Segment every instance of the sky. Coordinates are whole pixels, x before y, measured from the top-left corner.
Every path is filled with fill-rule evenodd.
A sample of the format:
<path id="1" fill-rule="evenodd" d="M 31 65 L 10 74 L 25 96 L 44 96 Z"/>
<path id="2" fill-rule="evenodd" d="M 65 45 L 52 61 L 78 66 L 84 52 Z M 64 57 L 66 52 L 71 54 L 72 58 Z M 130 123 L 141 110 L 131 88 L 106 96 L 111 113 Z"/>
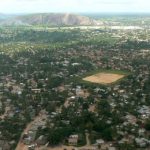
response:
<path id="1" fill-rule="evenodd" d="M 58 12 L 77 13 L 81 13 L 85 12 L 92 13 L 107 13 L 112 12 L 116 13 L 121 12 L 127 13 L 125 12 L 132 13 L 137 12 L 142 13 L 142 12 L 146 13 L 150 13 L 150 0 L 0 0 L 0 13 L 5 13 L 9 14 L 14 13 L 37 13 L 54 12 Z"/>

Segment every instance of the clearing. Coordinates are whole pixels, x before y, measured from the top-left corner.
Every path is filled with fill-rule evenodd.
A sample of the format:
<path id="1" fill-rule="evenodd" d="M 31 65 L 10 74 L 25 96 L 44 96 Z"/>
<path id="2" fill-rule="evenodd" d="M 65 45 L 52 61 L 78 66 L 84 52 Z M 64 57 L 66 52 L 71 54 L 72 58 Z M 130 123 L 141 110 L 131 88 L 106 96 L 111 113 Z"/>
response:
<path id="1" fill-rule="evenodd" d="M 93 83 L 106 84 L 110 84 L 115 82 L 125 77 L 125 74 L 110 73 L 104 72 L 100 72 L 102 73 L 98 73 L 94 75 L 93 75 L 83 78 L 84 81 L 92 82 Z"/>

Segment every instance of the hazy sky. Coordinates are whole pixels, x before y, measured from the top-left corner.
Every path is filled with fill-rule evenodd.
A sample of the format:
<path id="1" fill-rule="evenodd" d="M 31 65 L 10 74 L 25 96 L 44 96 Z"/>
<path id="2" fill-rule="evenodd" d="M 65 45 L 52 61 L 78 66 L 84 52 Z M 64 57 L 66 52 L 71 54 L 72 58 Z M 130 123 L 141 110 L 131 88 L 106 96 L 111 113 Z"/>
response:
<path id="1" fill-rule="evenodd" d="M 26 13 L 45 12 L 150 12 L 150 0 L 0 0 L 0 12 L 3 13 Z"/>

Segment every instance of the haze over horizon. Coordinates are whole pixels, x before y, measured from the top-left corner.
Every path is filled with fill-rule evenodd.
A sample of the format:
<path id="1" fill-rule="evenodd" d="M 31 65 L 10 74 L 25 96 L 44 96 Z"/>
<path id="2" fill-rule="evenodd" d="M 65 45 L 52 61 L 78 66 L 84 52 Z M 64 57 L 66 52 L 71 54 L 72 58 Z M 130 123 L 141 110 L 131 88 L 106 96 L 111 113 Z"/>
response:
<path id="1" fill-rule="evenodd" d="M 85 12 L 92 13 L 150 13 L 150 8 L 149 10 L 150 5 L 150 1 L 148 0 L 1 0 L 0 3 L 0 13 L 8 14 L 23 13 L 46 13 L 50 12 L 59 13 L 65 12 L 74 13 L 81 13 Z"/>

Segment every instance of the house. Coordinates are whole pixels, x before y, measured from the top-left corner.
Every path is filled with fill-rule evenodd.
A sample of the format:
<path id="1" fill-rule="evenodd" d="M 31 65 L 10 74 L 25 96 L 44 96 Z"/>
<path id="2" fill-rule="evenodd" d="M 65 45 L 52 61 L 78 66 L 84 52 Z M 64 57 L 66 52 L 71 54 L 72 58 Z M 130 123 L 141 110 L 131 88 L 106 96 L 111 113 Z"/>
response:
<path id="1" fill-rule="evenodd" d="M 138 113 L 141 114 L 143 119 L 148 119 L 150 116 L 150 108 L 147 106 L 144 105 L 138 109 Z"/>
<path id="2" fill-rule="evenodd" d="M 97 142 L 96 143 L 99 145 L 104 144 L 105 143 L 103 139 L 99 139 L 95 141 Z"/>
<path id="3" fill-rule="evenodd" d="M 32 130 L 28 131 L 28 133 L 24 135 L 23 142 L 24 144 L 29 145 L 35 140 L 36 135 L 36 131 L 30 131 Z"/>
<path id="4" fill-rule="evenodd" d="M 69 145 L 77 145 L 79 137 L 77 136 L 79 135 L 70 135 L 68 141 Z"/>
<path id="5" fill-rule="evenodd" d="M 108 150 L 116 150 L 116 148 L 114 147 L 109 147 Z"/>
<path id="6" fill-rule="evenodd" d="M 147 147 L 148 144 L 150 144 L 150 141 L 144 138 L 135 138 L 135 142 L 137 145 L 138 146 L 142 148 Z"/>
<path id="7" fill-rule="evenodd" d="M 41 91 L 41 89 L 31 89 L 32 92 L 36 93 L 40 93 Z"/>
<path id="8" fill-rule="evenodd" d="M 28 150 L 34 150 L 36 146 L 35 144 L 32 144 L 28 146 Z"/>
<path id="9" fill-rule="evenodd" d="M 132 124 L 136 124 L 137 120 L 138 119 L 134 116 L 129 114 L 125 116 L 125 118 L 128 122 L 128 123 Z"/>
<path id="10" fill-rule="evenodd" d="M 36 141 L 37 145 L 45 145 L 47 142 L 47 140 L 45 136 L 43 135 L 42 135 L 39 137 L 38 138 Z"/>
<path id="11" fill-rule="evenodd" d="M 95 146 L 96 146 L 103 150 L 104 149 L 106 148 L 105 141 L 102 139 L 97 139 L 96 142 Z"/>
<path id="12" fill-rule="evenodd" d="M 139 137 L 140 136 L 144 136 L 146 131 L 144 128 L 142 128 L 138 130 Z"/>

